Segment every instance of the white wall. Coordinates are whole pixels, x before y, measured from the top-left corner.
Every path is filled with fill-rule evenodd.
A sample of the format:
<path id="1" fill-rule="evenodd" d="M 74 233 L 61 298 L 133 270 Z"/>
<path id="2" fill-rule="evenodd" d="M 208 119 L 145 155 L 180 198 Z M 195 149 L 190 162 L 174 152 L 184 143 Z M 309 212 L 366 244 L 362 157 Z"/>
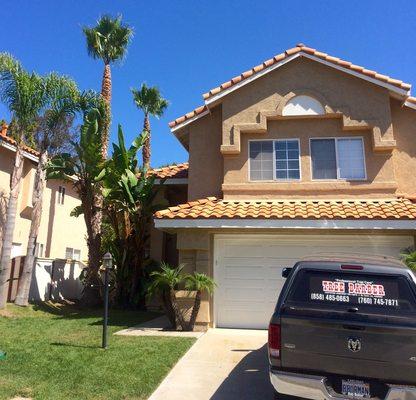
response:
<path id="1" fill-rule="evenodd" d="M 75 261 L 69 262 L 66 260 L 42 258 L 37 258 L 35 263 L 29 297 L 29 301 L 41 301 L 54 300 L 56 301 L 65 299 L 72 300 L 80 299 L 82 292 L 82 284 L 79 277 L 84 266 L 83 264 Z"/>

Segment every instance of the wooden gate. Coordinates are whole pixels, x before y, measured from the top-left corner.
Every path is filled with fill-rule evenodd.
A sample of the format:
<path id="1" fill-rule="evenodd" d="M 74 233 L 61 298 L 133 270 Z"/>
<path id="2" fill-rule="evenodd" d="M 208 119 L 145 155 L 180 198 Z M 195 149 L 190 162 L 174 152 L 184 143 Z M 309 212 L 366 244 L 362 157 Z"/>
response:
<path id="1" fill-rule="evenodd" d="M 22 273 L 25 257 L 16 257 L 12 259 L 11 271 L 10 275 L 8 292 L 7 301 L 10 302 L 14 302 L 15 298 L 16 298 L 19 280 Z"/>

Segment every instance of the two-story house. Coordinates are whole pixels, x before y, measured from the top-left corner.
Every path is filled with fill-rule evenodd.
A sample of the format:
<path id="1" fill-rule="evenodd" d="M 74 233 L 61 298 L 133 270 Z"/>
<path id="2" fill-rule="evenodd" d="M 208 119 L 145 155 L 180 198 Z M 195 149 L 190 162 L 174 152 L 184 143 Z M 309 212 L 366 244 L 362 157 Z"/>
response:
<path id="1" fill-rule="evenodd" d="M 188 271 L 196 270 L 213 276 L 217 285 L 214 295 L 204 299 L 198 319 L 198 324 L 222 327 L 265 328 L 284 280 L 281 276 L 282 269 L 307 255 L 332 252 L 377 254 L 398 257 L 401 250 L 415 244 L 416 212 L 416 146 L 416 99 L 410 96 L 410 85 L 299 44 L 230 80 L 204 94 L 204 105 L 170 123 L 171 130 L 189 153 L 188 201 L 155 213 L 155 227 L 176 236 L 179 261 L 186 264 Z"/>
<path id="2" fill-rule="evenodd" d="M 49 180 L 43 194 L 43 207 L 35 254 L 37 261 L 34 275 L 33 290 L 31 290 L 31 298 L 38 300 L 48 298 L 46 292 L 50 289 L 45 289 L 53 279 L 57 279 L 57 271 L 53 272 L 49 266 L 55 260 L 61 260 L 60 265 L 66 260 L 70 262 L 63 272 L 59 270 L 68 281 L 67 286 L 72 284 L 69 280 L 76 280 L 80 271 L 79 264 L 82 260 L 86 260 L 88 255 L 86 240 L 86 228 L 82 217 L 76 218 L 70 216 L 71 211 L 81 203 L 71 183 L 55 180 Z M 32 199 L 36 170 L 39 154 L 29 147 L 25 147 L 23 172 L 18 203 L 18 208 L 13 237 L 12 258 L 18 258 L 26 255 L 27 245 L 31 223 L 32 213 Z M 3 228 L 6 221 L 6 209 L 9 196 L 9 186 L 15 158 L 16 144 L 14 140 L 7 135 L 7 126 L 3 125 L 0 132 L 0 253 Z M 17 288 L 17 279 L 20 272 L 12 270 L 12 287 L 9 291 L 9 299 L 13 299 Z M 79 293 L 79 284 L 74 284 L 75 290 L 71 288 L 65 292 L 71 298 L 77 297 Z M 74 264 L 78 265 L 74 276 Z"/>

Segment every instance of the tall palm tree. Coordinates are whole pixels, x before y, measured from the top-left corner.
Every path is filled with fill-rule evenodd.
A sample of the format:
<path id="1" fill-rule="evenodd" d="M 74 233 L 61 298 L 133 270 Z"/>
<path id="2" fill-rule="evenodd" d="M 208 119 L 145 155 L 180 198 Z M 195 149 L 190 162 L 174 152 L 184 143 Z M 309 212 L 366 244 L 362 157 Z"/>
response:
<path id="1" fill-rule="evenodd" d="M 111 96 L 112 90 L 111 69 L 110 65 L 123 59 L 126 53 L 128 45 L 132 37 L 133 31 L 128 25 L 122 23 L 121 15 L 115 18 L 108 15 L 103 15 L 97 22 L 96 27 L 84 27 L 83 31 L 85 35 L 87 43 L 87 48 L 89 55 L 96 59 L 101 59 L 104 63 L 104 70 L 102 82 L 101 94 L 105 101 L 107 109 L 106 111 L 107 119 L 105 125 L 105 129 L 102 146 L 102 153 L 104 158 L 106 158 L 108 146 L 110 125 L 111 121 Z"/>
<path id="2" fill-rule="evenodd" d="M 34 73 L 29 73 L 23 69 L 20 63 L 9 54 L 5 53 L 0 53 L 0 99 L 9 109 L 11 116 L 10 132 L 16 141 L 16 147 L 15 160 L 11 177 L 9 199 L 6 214 L 6 224 L 3 232 L 2 245 L 2 249 L 0 261 L 0 309 L 5 307 L 7 299 L 8 280 L 10 275 L 12 242 L 16 218 L 17 206 L 24 161 L 23 152 L 23 146 L 25 141 L 33 130 L 33 125 L 46 102 L 45 89 L 45 82 L 41 77 Z"/>
<path id="3" fill-rule="evenodd" d="M 78 93 L 76 84 L 72 79 L 52 73 L 45 78 L 45 86 L 47 101 L 46 109 L 43 114 L 38 120 L 37 128 L 33 139 L 40 154 L 35 176 L 35 180 L 32 204 L 32 215 L 26 254 L 22 274 L 19 280 L 18 290 L 15 300 L 15 304 L 22 306 L 27 306 L 35 258 L 35 248 L 41 220 L 43 203 L 43 193 L 46 181 L 46 166 L 48 161 L 48 157 L 60 150 L 67 144 L 71 136 L 70 132 L 76 107 L 75 99 Z"/>
<path id="4" fill-rule="evenodd" d="M 134 101 L 137 107 L 143 111 L 144 115 L 144 130 L 148 132 L 147 138 L 142 149 L 143 165 L 146 169 L 150 167 L 151 149 L 151 130 L 149 117 L 151 115 L 157 118 L 161 117 L 169 104 L 169 102 L 161 96 L 159 89 L 156 87 L 148 87 L 144 82 L 140 89 L 132 89 Z"/>

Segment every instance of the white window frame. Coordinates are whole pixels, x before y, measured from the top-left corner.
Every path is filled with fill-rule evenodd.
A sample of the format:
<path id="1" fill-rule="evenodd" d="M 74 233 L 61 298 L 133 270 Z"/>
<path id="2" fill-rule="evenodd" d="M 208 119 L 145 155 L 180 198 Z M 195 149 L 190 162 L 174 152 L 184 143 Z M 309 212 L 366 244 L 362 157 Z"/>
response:
<path id="1" fill-rule="evenodd" d="M 58 188 L 58 204 L 63 205 L 65 200 L 66 190 L 65 186 L 61 186 L 61 184 Z"/>
<path id="2" fill-rule="evenodd" d="M 328 181 L 332 182 L 337 181 L 344 181 L 342 182 L 351 181 L 367 181 L 367 172 L 365 152 L 365 144 L 363 136 L 348 136 L 336 137 L 330 136 L 332 137 L 315 137 L 309 138 L 309 146 L 310 168 L 310 177 L 311 181 L 323 182 Z M 364 168 L 364 178 L 341 178 L 340 175 L 338 159 L 339 158 L 338 149 L 338 140 L 342 140 L 344 139 L 357 139 L 361 140 L 362 144 L 362 148 Z M 333 179 L 319 179 L 313 178 L 313 166 L 312 157 L 311 144 L 312 140 L 323 140 L 325 139 L 333 139 L 335 142 L 335 148 L 336 168 L 337 178 Z"/>
<path id="3" fill-rule="evenodd" d="M 65 259 L 75 261 L 81 261 L 81 250 L 76 248 L 68 247 L 65 248 Z M 75 251 L 79 252 L 79 259 L 74 258 Z M 66 257 L 67 255 L 67 250 L 70 250 L 71 254 L 71 257 L 69 258 Z"/>
<path id="4" fill-rule="evenodd" d="M 279 139 L 252 139 L 248 140 L 248 147 L 247 151 L 248 153 L 248 181 L 256 183 L 264 183 L 271 182 L 278 183 L 297 182 L 301 181 L 302 177 L 301 156 L 300 138 L 281 138 Z M 250 151 L 250 142 L 259 142 L 262 141 L 271 141 L 273 144 L 273 180 L 251 180 Z M 277 179 L 276 176 L 276 153 L 275 155 L 276 150 L 275 143 L 279 141 L 298 141 L 299 154 L 298 158 L 299 164 L 299 178 Z"/>

